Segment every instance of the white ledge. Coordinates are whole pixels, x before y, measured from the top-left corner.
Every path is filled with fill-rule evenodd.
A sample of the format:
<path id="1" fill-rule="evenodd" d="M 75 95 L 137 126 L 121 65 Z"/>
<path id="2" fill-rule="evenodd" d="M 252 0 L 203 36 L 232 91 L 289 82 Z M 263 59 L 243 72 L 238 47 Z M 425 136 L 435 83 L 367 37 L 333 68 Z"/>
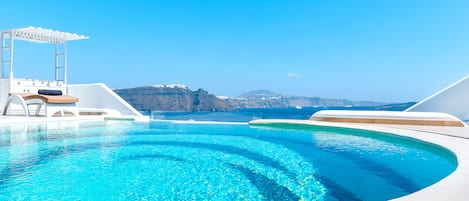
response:
<path id="1" fill-rule="evenodd" d="M 323 110 L 317 112 L 311 116 L 310 120 L 333 122 L 358 123 L 368 123 L 410 125 L 444 126 L 466 127 L 465 123 L 459 119 L 451 115 L 443 113 L 435 112 L 411 112 L 389 111 L 364 111 L 342 110 Z"/>

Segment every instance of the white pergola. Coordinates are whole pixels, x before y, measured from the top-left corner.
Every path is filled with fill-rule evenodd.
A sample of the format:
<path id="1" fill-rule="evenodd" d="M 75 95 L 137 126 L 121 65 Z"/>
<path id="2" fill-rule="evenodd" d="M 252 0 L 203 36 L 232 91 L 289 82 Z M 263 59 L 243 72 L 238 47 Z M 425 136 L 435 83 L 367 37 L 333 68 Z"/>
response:
<path id="1" fill-rule="evenodd" d="M 67 79 L 66 73 L 67 71 L 66 52 L 66 43 L 67 41 L 88 39 L 89 37 L 83 35 L 79 35 L 74 33 L 63 32 L 37 27 L 28 26 L 30 27 L 17 28 L 15 29 L 5 30 L 0 32 L 1 36 L 1 78 L 6 78 L 13 79 L 13 58 L 14 40 L 21 40 L 30 42 L 55 44 L 55 81 L 63 81 L 65 84 Z"/>

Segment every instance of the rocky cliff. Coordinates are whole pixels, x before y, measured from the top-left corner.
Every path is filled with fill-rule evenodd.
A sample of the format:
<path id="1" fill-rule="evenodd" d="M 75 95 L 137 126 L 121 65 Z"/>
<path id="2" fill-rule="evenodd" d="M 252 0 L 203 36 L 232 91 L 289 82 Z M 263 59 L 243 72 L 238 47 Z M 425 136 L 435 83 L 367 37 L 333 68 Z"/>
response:
<path id="1" fill-rule="evenodd" d="M 138 87 L 134 88 L 118 89 L 114 90 L 115 92 L 130 104 L 140 111 L 183 111 L 187 112 L 192 111 L 228 111 L 233 109 L 232 105 L 223 100 L 222 100 L 202 89 L 195 91 L 193 91 L 182 85 L 158 85 L 154 86 Z"/>

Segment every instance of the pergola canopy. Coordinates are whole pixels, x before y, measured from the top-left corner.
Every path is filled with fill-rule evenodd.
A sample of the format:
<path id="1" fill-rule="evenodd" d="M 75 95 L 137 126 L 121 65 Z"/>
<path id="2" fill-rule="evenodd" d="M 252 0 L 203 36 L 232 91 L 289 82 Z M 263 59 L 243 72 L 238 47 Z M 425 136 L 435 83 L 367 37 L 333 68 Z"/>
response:
<path id="1" fill-rule="evenodd" d="M 55 80 L 66 82 L 67 77 L 66 72 L 67 67 L 66 54 L 66 41 L 88 39 L 89 37 L 73 33 L 63 32 L 37 27 L 30 26 L 21 28 L 11 29 L 0 31 L 1 42 L 0 46 L 1 72 L 1 78 L 6 78 L 13 79 L 13 58 L 14 40 L 21 40 L 29 42 L 44 43 L 51 43 L 55 45 Z"/>
<path id="2" fill-rule="evenodd" d="M 22 40 L 30 42 L 45 43 L 63 43 L 67 41 L 76 40 L 88 39 L 90 37 L 82 35 L 79 35 L 75 33 L 62 32 L 49 29 L 45 29 L 40 27 L 35 27 L 29 26 L 27 27 L 19 28 L 0 31 L 3 33 L 10 32 L 15 40 Z"/>

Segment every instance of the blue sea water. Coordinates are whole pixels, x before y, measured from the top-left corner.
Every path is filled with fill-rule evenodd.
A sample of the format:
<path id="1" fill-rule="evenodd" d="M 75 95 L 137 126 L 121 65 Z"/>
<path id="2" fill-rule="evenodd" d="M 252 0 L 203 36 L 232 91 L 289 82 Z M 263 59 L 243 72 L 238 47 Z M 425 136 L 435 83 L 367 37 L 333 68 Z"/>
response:
<path id="1" fill-rule="evenodd" d="M 144 114 L 151 116 L 152 119 L 163 120 L 184 120 L 207 121 L 237 122 L 247 122 L 258 119 L 296 119 L 305 120 L 309 119 L 311 115 L 320 110 L 379 110 L 382 108 L 374 107 L 367 107 L 363 106 L 361 107 L 304 107 L 299 109 L 294 107 L 286 108 L 262 108 L 240 109 L 230 112 L 161 112 L 157 111 L 147 112 Z M 389 111 L 398 111 L 405 109 L 399 106 L 385 108 Z"/>
<path id="2" fill-rule="evenodd" d="M 300 126 L 254 127 L 244 124 L 186 124 L 156 121 L 148 123 L 140 123 L 120 121 L 100 121 L 96 122 L 53 122 L 37 124 L 0 125 L 0 200 L 386 200 L 409 194 L 432 184 L 454 171 L 456 164 L 455 157 L 449 152 L 441 148 L 412 140 L 381 133 L 348 129 Z"/>

